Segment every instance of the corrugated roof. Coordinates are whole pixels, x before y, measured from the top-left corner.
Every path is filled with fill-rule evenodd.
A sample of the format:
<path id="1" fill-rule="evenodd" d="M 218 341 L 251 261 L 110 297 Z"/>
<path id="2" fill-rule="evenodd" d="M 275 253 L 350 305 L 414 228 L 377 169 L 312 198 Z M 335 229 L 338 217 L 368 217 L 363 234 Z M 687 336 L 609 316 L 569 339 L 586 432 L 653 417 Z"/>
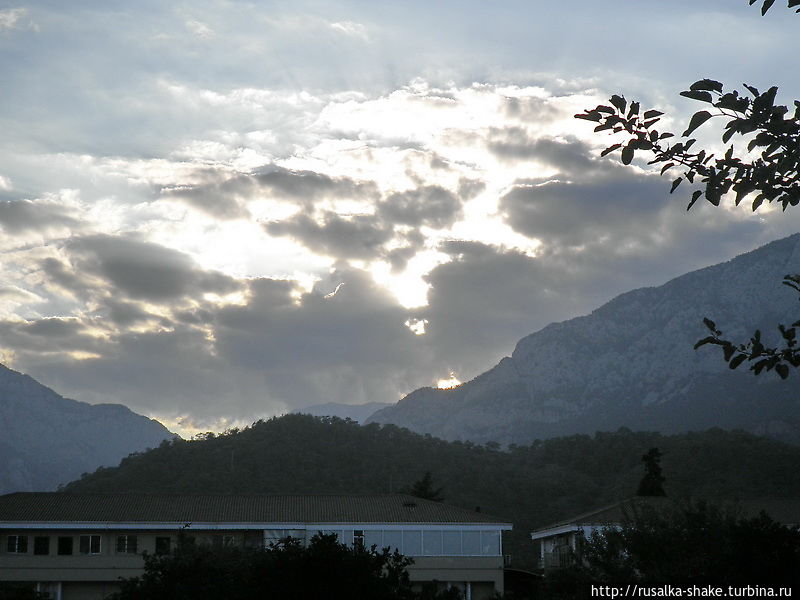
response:
<path id="1" fill-rule="evenodd" d="M 376 523 L 507 524 L 503 520 L 481 513 L 449 505 L 400 494 L 370 495 L 296 495 L 228 494 L 201 495 L 189 494 L 98 494 L 19 492 L 0 496 L 0 522 L 121 522 L 132 523 L 165 522 L 188 522 L 327 523 Z"/>

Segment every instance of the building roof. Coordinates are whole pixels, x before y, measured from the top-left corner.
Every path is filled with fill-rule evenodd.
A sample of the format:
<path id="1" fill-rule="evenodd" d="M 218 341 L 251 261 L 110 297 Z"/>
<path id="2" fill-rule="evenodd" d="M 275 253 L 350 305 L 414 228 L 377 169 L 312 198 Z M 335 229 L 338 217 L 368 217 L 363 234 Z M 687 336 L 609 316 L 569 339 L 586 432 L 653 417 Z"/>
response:
<path id="1" fill-rule="evenodd" d="M 633 497 L 559 521 L 538 529 L 531 533 L 532 539 L 538 539 L 572 531 L 589 526 L 603 526 L 619 524 L 633 516 L 644 507 L 661 508 L 675 504 L 676 500 L 665 497 Z M 727 506 L 745 516 L 755 516 L 762 510 L 779 523 L 790 525 L 800 524 L 800 499 L 792 498 L 756 498 L 735 500 L 715 498 L 704 498 L 704 500 L 723 506 Z"/>
<path id="2" fill-rule="evenodd" d="M 434 524 L 481 524 L 510 525 L 501 519 L 470 510 L 400 494 L 366 495 L 298 495 L 236 494 L 105 494 L 19 492 L 0 496 L 0 523 L 97 522 L 154 523 L 177 522 L 274 523 L 381 523 L 402 524 L 411 523 Z"/>

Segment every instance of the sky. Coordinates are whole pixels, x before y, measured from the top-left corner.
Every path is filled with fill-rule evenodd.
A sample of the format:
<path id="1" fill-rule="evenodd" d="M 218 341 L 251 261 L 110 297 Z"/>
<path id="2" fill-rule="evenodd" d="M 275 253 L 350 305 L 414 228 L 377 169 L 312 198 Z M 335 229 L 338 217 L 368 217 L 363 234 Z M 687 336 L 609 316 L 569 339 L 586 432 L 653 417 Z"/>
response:
<path id="1" fill-rule="evenodd" d="M 800 97 L 800 78 L 789 57 L 796 54 L 800 17 L 778 3 L 764 18 L 744 0 L 477 1 L 171 1 L 0 1 L 0 361 L 79 401 L 122 403 L 184 435 L 236 426 L 319 403 L 395 402 L 416 388 L 468 381 L 511 353 L 517 340 L 553 322 L 585 314 L 624 291 L 660 284 L 688 271 L 714 264 L 800 230 L 800 211 L 698 206 L 687 212 L 686 191 L 669 196 L 669 183 L 641 159 L 628 166 L 598 153 L 612 141 L 572 116 L 618 93 L 664 112 L 663 129 L 681 131 L 697 106 L 677 93 L 705 76 L 731 87 L 778 85 L 783 104 Z M 712 147 L 718 136 L 711 124 L 698 134 Z"/>

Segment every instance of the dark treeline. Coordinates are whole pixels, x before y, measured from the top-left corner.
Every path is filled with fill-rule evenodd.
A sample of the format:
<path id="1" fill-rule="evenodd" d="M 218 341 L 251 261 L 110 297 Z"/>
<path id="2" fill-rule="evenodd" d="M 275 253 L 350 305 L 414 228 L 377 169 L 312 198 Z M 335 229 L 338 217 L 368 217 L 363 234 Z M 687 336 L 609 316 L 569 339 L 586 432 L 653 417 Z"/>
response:
<path id="1" fill-rule="evenodd" d="M 70 492 L 279 493 L 377 493 L 407 491 L 429 471 L 445 502 L 495 515 L 515 524 L 504 548 L 518 566 L 532 565 L 534 548 L 527 535 L 533 528 L 634 495 L 643 474 L 641 456 L 652 447 L 661 449 L 665 491 L 672 497 L 698 496 L 731 499 L 796 497 L 800 492 L 800 448 L 742 432 L 710 431 L 667 436 L 651 432 L 621 431 L 557 438 L 502 450 L 495 444 L 478 445 L 468 442 L 448 442 L 389 425 L 360 426 L 353 421 L 290 414 L 219 435 L 207 434 L 190 441 L 177 439 L 143 453 L 131 455 L 114 468 L 101 468 L 62 488 Z"/>

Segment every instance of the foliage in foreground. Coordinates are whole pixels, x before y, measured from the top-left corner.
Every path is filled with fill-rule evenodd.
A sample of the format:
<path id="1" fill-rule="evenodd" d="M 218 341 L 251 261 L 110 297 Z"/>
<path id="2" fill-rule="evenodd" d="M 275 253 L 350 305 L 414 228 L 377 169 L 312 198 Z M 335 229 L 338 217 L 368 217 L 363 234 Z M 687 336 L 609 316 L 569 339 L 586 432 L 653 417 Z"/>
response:
<path id="1" fill-rule="evenodd" d="M 0 582 L 0 600 L 46 600 L 45 596 L 35 591 L 34 584 Z"/>
<path id="2" fill-rule="evenodd" d="M 579 557 L 571 568 L 554 571 L 546 577 L 541 597 L 550 599 L 582 597 L 590 584 L 648 583 L 681 585 L 704 584 L 743 586 L 758 584 L 774 586 L 800 584 L 800 529 L 779 524 L 763 513 L 756 516 L 742 516 L 736 507 L 711 504 L 703 501 L 654 505 L 644 503 L 636 504 L 620 527 L 606 527 L 579 541 Z"/>
<path id="3" fill-rule="evenodd" d="M 347 546 L 339 543 L 334 535 L 317 534 L 307 546 L 288 538 L 267 548 L 213 548 L 209 546 L 198 546 L 184 540 L 173 555 L 145 556 L 145 574 L 124 581 L 121 591 L 111 596 L 109 600 L 250 600 L 258 598 L 301 599 L 340 599 L 367 598 L 377 600 L 455 600 L 460 597 L 455 590 L 439 593 L 427 591 L 421 596 L 412 590 L 406 569 L 413 561 L 396 552 Z"/>
<path id="4" fill-rule="evenodd" d="M 724 197 L 733 193 L 736 206 L 746 199 L 752 202 L 752 210 L 756 211 L 764 202 L 781 205 L 784 211 L 800 204 L 800 101 L 795 99 L 793 109 L 776 103 L 777 85 L 763 91 L 744 83 L 745 92 L 726 90 L 722 82 L 704 77 L 679 94 L 707 105 L 706 109 L 695 112 L 679 141 L 673 142 L 675 134 L 655 129 L 663 113 L 657 110 L 641 110 L 640 102 L 629 102 L 621 95 L 612 95 L 608 105 L 601 104 L 574 117 L 596 123 L 595 132 L 606 131 L 627 138 L 606 148 L 600 156 L 619 150 L 623 164 L 629 165 L 638 151 L 650 156 L 649 165 L 660 165 L 662 176 L 676 168 L 681 174 L 672 181 L 671 194 L 685 181 L 699 187 L 693 191 L 687 209 L 703 196 L 713 206 L 719 206 Z M 769 347 L 763 344 L 760 331 L 756 330 L 748 342 L 738 343 L 725 339 L 712 320 L 705 318 L 704 322 L 711 334 L 697 342 L 694 349 L 707 344 L 721 346 L 724 359 L 732 370 L 747 360 L 754 375 L 773 370 L 784 380 L 788 377 L 791 368 L 800 368 L 800 349 L 796 337 L 800 322 L 777 326 L 784 341 L 782 346 Z M 696 138 L 689 137 L 709 120 L 722 120 L 725 124 L 721 139 L 724 146 L 735 139 L 747 149 L 730 144 L 723 155 L 717 155 L 710 149 L 695 149 Z M 800 292 L 800 274 L 787 274 L 782 283 Z M 761 7 L 762 17 L 776 0 L 763 0 Z M 800 0 L 787 0 L 789 9 L 800 5 Z M 758 0 L 748 0 L 751 5 Z"/>

